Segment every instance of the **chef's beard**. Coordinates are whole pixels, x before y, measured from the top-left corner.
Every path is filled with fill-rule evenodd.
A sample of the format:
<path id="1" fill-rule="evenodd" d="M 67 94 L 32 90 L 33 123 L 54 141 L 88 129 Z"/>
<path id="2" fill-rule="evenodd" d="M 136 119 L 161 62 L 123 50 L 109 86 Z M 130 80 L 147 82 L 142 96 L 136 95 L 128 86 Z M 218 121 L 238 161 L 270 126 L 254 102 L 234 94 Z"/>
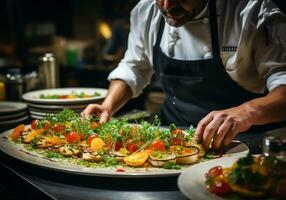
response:
<path id="1" fill-rule="evenodd" d="M 174 7 L 169 10 L 163 10 L 161 7 L 160 10 L 163 16 L 168 24 L 175 27 L 179 27 L 183 25 L 189 21 L 193 20 L 195 16 L 194 15 L 193 13 L 190 13 L 179 7 Z M 177 19 L 175 19 L 167 15 L 175 16 L 182 15 Z"/>

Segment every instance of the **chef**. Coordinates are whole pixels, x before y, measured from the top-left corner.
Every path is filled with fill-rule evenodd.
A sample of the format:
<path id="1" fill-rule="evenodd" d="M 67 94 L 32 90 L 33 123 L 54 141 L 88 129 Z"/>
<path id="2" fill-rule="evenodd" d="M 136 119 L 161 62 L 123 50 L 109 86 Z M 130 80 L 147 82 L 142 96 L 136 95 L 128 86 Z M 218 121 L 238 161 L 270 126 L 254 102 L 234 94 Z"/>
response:
<path id="1" fill-rule="evenodd" d="M 205 148 L 211 147 L 215 149 L 231 143 L 232 139 L 239 133 L 251 130 L 267 124 L 268 128 L 275 128 L 274 123 L 286 121 L 286 17 L 271 0 L 266 0 L 168 0 L 141 0 L 131 13 L 131 27 L 128 42 L 128 48 L 118 67 L 111 72 L 108 78 L 111 82 L 107 96 L 102 104 L 90 104 L 82 113 L 83 117 L 95 113 L 99 115 L 102 122 L 109 120 L 110 116 L 122 106 L 131 98 L 137 97 L 150 82 L 152 76 L 154 72 L 167 96 L 161 111 L 161 118 L 163 125 L 174 123 L 178 126 L 197 126 L 195 139 L 202 142 Z"/>

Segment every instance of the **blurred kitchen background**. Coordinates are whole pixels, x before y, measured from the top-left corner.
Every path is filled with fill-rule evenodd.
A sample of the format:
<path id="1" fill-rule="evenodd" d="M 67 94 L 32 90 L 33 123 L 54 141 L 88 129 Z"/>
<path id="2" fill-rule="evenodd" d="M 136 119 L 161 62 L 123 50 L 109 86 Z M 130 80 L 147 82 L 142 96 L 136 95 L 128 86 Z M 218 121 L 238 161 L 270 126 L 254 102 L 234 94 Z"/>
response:
<path id="1" fill-rule="evenodd" d="M 129 18 L 130 12 L 139 0 L 51 0 L 47 1 L 27 0 L 0 0 L 0 100 L 15 100 L 15 96 L 11 97 L 7 88 L 12 80 L 22 87 L 22 91 L 16 91 L 22 93 L 34 90 L 47 88 L 47 85 L 41 84 L 40 80 L 42 75 L 40 73 L 42 64 L 40 59 L 47 53 L 51 53 L 55 59 L 55 65 L 58 76 L 58 82 L 56 87 L 90 87 L 107 88 L 108 84 L 107 77 L 111 70 L 115 68 L 117 64 L 123 56 L 126 49 L 129 26 Z M 124 107 L 124 111 L 135 109 L 146 110 L 154 113 L 158 111 L 164 99 L 164 96 L 155 80 L 144 92 L 140 97 L 131 101 Z"/>

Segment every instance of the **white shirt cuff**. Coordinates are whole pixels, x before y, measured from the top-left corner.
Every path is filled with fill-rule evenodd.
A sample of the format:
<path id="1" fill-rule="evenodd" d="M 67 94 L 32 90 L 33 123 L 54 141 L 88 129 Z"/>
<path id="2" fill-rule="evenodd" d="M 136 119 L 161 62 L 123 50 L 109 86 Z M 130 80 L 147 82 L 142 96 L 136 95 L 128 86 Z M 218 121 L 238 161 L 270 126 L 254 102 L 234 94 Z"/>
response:
<path id="1" fill-rule="evenodd" d="M 279 71 L 281 72 L 276 72 L 270 75 L 267 79 L 267 87 L 269 91 L 269 92 L 273 90 L 275 88 L 281 85 L 286 85 L 286 71 Z"/>

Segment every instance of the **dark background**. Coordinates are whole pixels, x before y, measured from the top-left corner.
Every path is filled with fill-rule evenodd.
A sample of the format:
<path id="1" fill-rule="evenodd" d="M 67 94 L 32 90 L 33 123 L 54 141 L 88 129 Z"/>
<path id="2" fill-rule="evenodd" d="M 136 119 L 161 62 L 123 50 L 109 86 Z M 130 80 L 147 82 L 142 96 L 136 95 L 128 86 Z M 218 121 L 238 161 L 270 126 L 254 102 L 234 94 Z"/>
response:
<path id="1" fill-rule="evenodd" d="M 112 59 L 107 59 L 103 54 L 108 43 L 107 39 L 103 37 L 99 30 L 99 24 L 102 22 L 106 23 L 114 33 L 116 31 L 112 29 L 120 19 L 124 26 L 128 26 L 130 12 L 139 0 L 51 0 L 47 1 L 31 0 L 0 0 L 0 75 L 5 73 L 9 68 L 20 68 L 22 73 L 25 74 L 38 69 L 38 60 L 44 53 L 59 49 L 57 45 L 61 42 L 69 43 L 76 41 L 90 44 L 85 49 L 81 60 L 78 60 L 74 63 L 70 64 L 65 57 L 66 51 L 63 47 L 60 52 L 55 52 L 57 58 L 59 57 L 58 67 L 60 72 L 60 87 L 98 87 L 107 88 L 108 84 L 107 77 L 110 72 L 117 64 L 123 55 L 124 49 L 118 54 Z M 138 99 L 131 102 L 130 109 L 135 108 L 144 109 L 144 99 L 146 96 L 146 92 Z M 285 13 L 285 0 L 273 0 Z M 128 30 L 126 29 L 121 32 L 120 37 L 126 40 Z M 156 90 L 159 89 L 152 86 L 146 89 Z"/>

